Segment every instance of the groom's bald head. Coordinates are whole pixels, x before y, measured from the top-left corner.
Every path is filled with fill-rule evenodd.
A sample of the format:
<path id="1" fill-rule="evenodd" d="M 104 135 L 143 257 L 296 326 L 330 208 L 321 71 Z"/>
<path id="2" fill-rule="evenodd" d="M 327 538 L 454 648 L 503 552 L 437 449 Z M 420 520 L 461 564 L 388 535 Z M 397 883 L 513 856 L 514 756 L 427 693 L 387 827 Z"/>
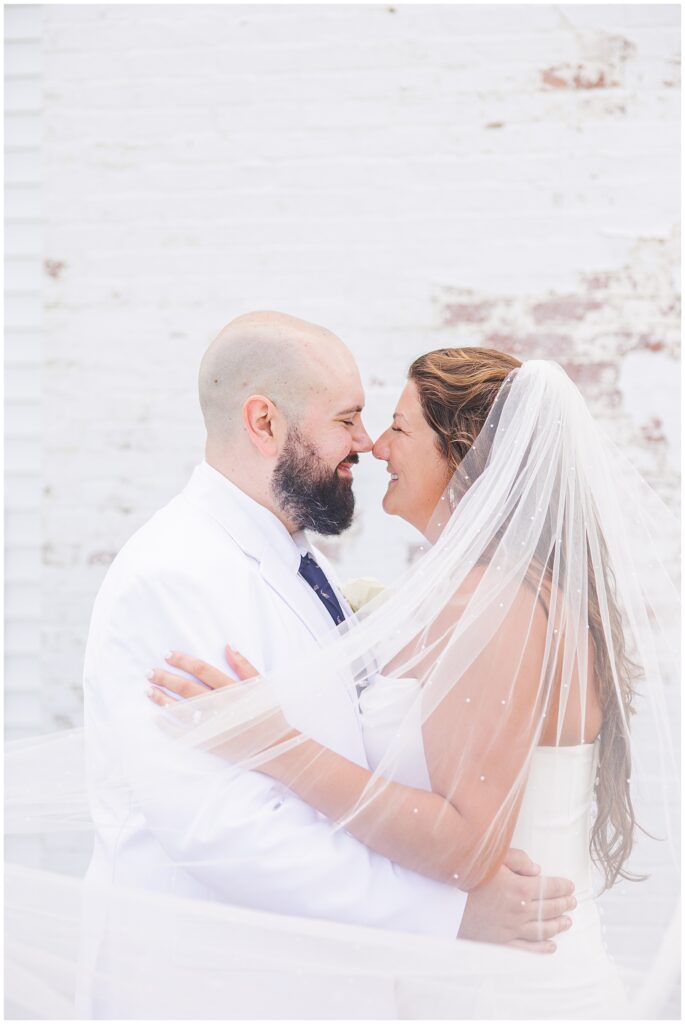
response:
<path id="1" fill-rule="evenodd" d="M 252 395 L 259 394 L 273 402 L 289 422 L 295 420 L 330 379 L 330 375 L 348 369 L 353 362 L 351 354 L 338 337 L 325 328 L 283 313 L 273 312 L 253 312 L 238 317 L 225 326 L 209 347 L 201 363 L 199 375 L 199 397 L 209 440 L 227 443 L 237 436 L 241 426 L 243 404 Z"/>
<path id="2" fill-rule="evenodd" d="M 230 322 L 212 342 L 202 361 L 199 377 L 200 400 L 207 429 L 206 462 L 246 493 L 278 516 L 290 532 L 306 528 L 334 535 L 349 527 L 353 513 L 352 468 L 361 452 L 371 451 L 372 443 L 360 419 L 365 397 L 358 369 L 352 355 L 339 338 L 327 329 L 281 313 L 257 312 L 244 315 Z"/>

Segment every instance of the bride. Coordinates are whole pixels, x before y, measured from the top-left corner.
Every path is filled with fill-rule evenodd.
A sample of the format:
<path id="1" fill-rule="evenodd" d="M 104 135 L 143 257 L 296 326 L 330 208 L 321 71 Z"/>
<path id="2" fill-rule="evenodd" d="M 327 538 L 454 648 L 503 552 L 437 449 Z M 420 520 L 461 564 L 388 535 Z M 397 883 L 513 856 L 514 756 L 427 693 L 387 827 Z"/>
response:
<path id="1" fill-rule="evenodd" d="M 548 872 L 574 880 L 577 903 L 571 930 L 557 938 L 558 953 L 537 966 L 538 1004 L 515 985 L 479 1008 L 505 1016 L 537 1008 L 540 1015 L 583 1018 L 628 1016 L 629 1005 L 617 971 L 606 952 L 593 884 L 593 862 L 607 890 L 623 879 L 643 884 L 628 864 L 638 829 L 631 792 L 633 759 L 630 725 L 639 686 L 649 689 L 649 715 L 663 725 L 658 682 L 661 672 L 654 614 L 666 596 L 643 569 L 647 510 L 634 499 L 644 485 L 601 437 L 578 392 L 557 364 L 540 361 L 522 363 L 498 351 L 474 348 L 432 351 L 413 362 L 390 427 L 376 442 L 373 455 L 387 463 L 390 480 L 382 505 L 387 513 L 401 516 L 425 535 L 427 551 L 401 581 L 364 608 L 310 665 L 286 669 L 300 675 L 304 694 L 325 694 L 326 674 L 346 672 L 354 676 L 371 771 L 358 766 L 291 727 L 278 704 L 279 672 L 266 679 L 236 649 L 225 652 L 232 676 L 179 651 L 166 656 L 168 665 L 187 674 L 155 669 L 149 698 L 166 709 L 163 726 L 180 738 L 239 765 L 264 772 L 374 850 L 406 868 L 469 891 L 490 880 L 511 846 L 521 847 Z"/>

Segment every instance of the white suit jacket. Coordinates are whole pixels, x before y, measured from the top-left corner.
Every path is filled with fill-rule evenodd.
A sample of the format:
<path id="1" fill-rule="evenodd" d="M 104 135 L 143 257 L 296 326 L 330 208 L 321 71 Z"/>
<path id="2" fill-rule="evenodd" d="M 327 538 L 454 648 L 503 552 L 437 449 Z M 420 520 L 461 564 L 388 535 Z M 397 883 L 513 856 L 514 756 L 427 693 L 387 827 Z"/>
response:
<path id="1" fill-rule="evenodd" d="M 161 665 L 166 650 L 183 650 L 218 666 L 225 665 L 224 645 L 231 642 L 263 672 L 299 657 L 334 626 L 320 599 L 298 574 L 300 550 L 278 519 L 204 462 L 196 468 L 185 490 L 151 518 L 126 544 L 109 569 L 94 606 L 85 660 L 85 725 L 92 807 L 98 827 L 88 879 L 292 914 L 443 937 L 457 936 L 465 901 L 464 893 L 401 868 L 371 851 L 263 774 L 235 769 L 219 758 L 197 751 L 202 762 L 201 783 L 191 770 L 168 762 L 172 745 L 153 722 L 155 709 L 145 697 L 147 669 Z M 326 713 L 305 723 L 314 738 L 359 764 L 367 765 L 354 695 L 333 679 L 326 693 Z M 107 929 L 107 907 L 91 920 L 90 958 L 93 966 Z M 104 795 L 104 783 L 118 775 L 133 787 L 137 799 Z M 132 729 L 139 732 L 140 742 L 131 742 Z"/>

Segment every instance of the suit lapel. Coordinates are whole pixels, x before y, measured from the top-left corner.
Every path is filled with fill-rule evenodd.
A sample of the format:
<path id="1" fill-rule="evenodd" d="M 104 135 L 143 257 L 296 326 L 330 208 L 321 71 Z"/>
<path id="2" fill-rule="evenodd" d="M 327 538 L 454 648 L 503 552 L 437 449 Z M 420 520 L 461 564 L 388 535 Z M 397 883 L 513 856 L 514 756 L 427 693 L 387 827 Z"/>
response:
<path id="1" fill-rule="evenodd" d="M 186 499 L 214 518 L 248 557 L 256 561 L 263 579 L 298 617 L 315 639 L 319 640 L 331 627 L 331 617 L 309 586 L 298 574 L 300 557 L 297 546 L 283 525 L 273 514 L 247 496 L 238 488 L 206 463 L 197 466 L 183 494 Z"/>
<path id="2" fill-rule="evenodd" d="M 332 627 L 332 620 L 318 598 L 305 581 L 298 575 L 299 561 L 299 553 L 295 547 L 296 565 L 291 565 L 289 557 L 286 562 L 281 556 L 281 552 L 271 545 L 265 545 L 260 561 L 260 572 L 265 581 L 283 600 L 291 610 L 297 615 L 317 641 Z"/>
<path id="3" fill-rule="evenodd" d="M 293 539 L 280 521 L 269 511 L 251 499 L 205 462 L 197 467 L 182 494 L 183 498 L 213 518 L 248 557 L 256 562 L 263 580 L 301 621 L 315 641 L 319 642 L 332 629 L 332 619 L 310 586 L 298 575 L 300 553 Z M 352 714 L 350 722 L 355 732 L 347 734 L 348 741 L 354 744 L 358 763 L 366 764 L 354 687 L 343 684 L 343 707 L 346 703 Z M 342 716 L 333 724 L 340 729 L 344 720 Z M 329 743 L 337 750 L 333 735 Z"/>

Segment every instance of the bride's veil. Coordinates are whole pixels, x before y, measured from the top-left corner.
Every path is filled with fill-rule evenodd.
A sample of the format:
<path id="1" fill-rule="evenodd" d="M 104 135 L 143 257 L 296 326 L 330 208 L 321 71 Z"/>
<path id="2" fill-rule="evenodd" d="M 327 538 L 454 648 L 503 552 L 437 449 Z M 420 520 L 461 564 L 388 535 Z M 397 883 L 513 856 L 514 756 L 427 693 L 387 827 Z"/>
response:
<path id="1" fill-rule="evenodd" d="M 231 1001 L 249 978 L 255 998 L 268 985 L 276 1002 L 296 977 L 295 1014 L 326 1004 L 328 1016 L 371 1016 L 390 985 L 404 1016 L 491 1016 L 493 989 L 514 1015 L 552 1016 L 559 973 L 539 986 L 540 959 L 507 949 L 445 942 L 265 914 L 204 901 L 113 889 L 108 895 L 110 934 L 107 961 L 89 965 L 83 953 L 96 900 L 81 878 L 53 870 L 54 852 L 72 836 L 108 827 L 101 810 L 115 794 L 144 809 L 166 790 L 170 758 L 200 794 L 206 776 L 230 748 L 226 772 L 258 767 L 304 740 L 285 737 L 279 694 L 289 692 L 286 717 L 301 730 L 325 712 L 327 687 L 340 680 L 367 715 L 391 722 L 383 757 L 364 788 L 338 819 L 336 827 L 350 831 L 364 822 L 368 843 L 388 855 L 387 822 L 409 832 L 427 829 L 401 797 L 408 758 L 415 758 L 422 737 L 428 786 L 444 802 L 422 845 L 417 843 L 404 866 L 470 890 L 495 873 L 513 840 L 534 777 L 561 822 L 571 799 L 566 782 L 578 780 L 589 814 L 568 827 L 567 839 L 576 857 L 590 850 L 606 941 L 638 1017 L 665 1013 L 677 968 L 678 828 L 678 532 L 671 514 L 594 422 L 576 388 L 556 363 L 532 360 L 508 376 L 478 437 L 456 470 L 435 511 L 422 555 L 396 582 L 335 631 L 315 653 L 264 676 L 158 712 L 154 739 L 129 715 L 111 723 L 120 759 L 89 794 L 83 771 L 84 738 L 81 730 L 10 744 L 7 757 L 7 830 L 34 859 L 7 866 L 7 998 L 20 1016 L 68 1017 L 78 972 L 93 971 L 99 984 L 128 990 L 141 1018 L 173 1004 L 177 1016 L 234 1016 Z M 563 873 L 566 846 L 549 873 Z"/>

